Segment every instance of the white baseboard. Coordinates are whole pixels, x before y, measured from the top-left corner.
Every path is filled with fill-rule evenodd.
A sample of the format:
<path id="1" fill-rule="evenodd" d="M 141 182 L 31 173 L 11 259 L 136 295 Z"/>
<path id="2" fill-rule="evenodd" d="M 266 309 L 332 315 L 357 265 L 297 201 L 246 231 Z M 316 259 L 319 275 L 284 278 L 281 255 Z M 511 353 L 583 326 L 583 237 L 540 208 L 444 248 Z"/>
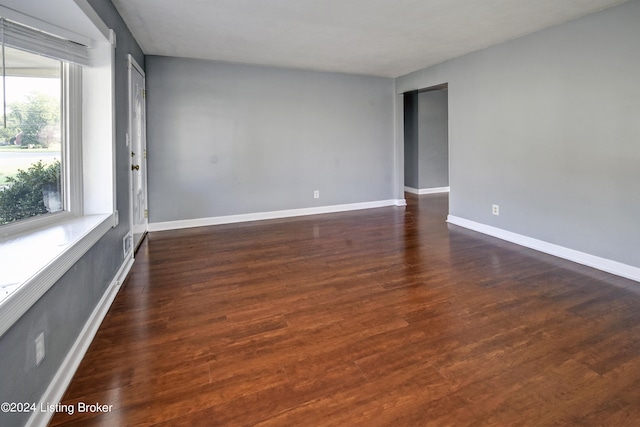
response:
<path id="1" fill-rule="evenodd" d="M 410 187 L 404 187 L 405 191 L 413 194 L 422 195 L 429 194 L 446 193 L 450 192 L 450 187 L 446 186 L 448 187 L 438 187 L 421 189 L 417 189 Z"/>
<path id="2" fill-rule="evenodd" d="M 584 265 L 619 276 L 636 281 L 640 282 L 640 268 L 607 259 L 564 247 L 554 244 L 487 225 L 450 215 L 447 217 L 447 222 L 526 247 Z"/>
<path id="3" fill-rule="evenodd" d="M 123 263 L 82 329 L 80 333 L 39 402 L 36 410 L 29 419 L 26 426 L 33 427 L 46 426 L 54 414 L 50 412 L 40 412 L 41 404 L 49 403 L 54 404 L 60 402 L 85 354 L 89 347 L 119 290 L 121 285 L 128 274 L 134 262 L 131 252 L 123 262 Z"/>
<path id="4" fill-rule="evenodd" d="M 243 214 L 204 218 L 151 223 L 147 226 L 150 232 L 172 230 L 196 227 L 226 224 L 293 217 L 300 216 L 322 214 L 392 206 L 406 206 L 406 199 L 390 199 L 390 200 L 326 206 L 296 209 Z"/>

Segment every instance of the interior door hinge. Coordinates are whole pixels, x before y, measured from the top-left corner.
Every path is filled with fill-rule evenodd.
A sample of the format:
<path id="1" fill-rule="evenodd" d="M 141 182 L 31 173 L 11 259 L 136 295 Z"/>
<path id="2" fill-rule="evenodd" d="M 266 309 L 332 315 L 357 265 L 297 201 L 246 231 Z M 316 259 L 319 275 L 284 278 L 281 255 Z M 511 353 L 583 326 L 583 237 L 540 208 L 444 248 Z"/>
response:
<path id="1" fill-rule="evenodd" d="M 146 208 L 144 211 L 144 218 L 148 218 L 148 211 Z"/>
<path id="2" fill-rule="evenodd" d="M 143 152 L 143 156 L 146 160 L 147 156 L 147 152 L 146 148 Z"/>
<path id="3" fill-rule="evenodd" d="M 142 94 L 143 98 L 146 98 L 147 91 L 145 90 L 147 89 L 142 89 Z"/>

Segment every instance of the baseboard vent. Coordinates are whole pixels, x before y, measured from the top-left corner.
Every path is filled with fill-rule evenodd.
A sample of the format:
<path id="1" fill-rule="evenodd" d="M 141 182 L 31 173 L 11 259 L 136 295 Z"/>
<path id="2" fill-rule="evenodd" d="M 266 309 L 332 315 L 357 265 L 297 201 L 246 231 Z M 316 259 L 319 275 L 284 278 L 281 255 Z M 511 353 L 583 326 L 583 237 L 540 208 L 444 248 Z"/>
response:
<path id="1" fill-rule="evenodd" d="M 132 249 L 132 237 L 131 233 L 128 233 L 123 239 L 123 258 L 127 258 Z"/>

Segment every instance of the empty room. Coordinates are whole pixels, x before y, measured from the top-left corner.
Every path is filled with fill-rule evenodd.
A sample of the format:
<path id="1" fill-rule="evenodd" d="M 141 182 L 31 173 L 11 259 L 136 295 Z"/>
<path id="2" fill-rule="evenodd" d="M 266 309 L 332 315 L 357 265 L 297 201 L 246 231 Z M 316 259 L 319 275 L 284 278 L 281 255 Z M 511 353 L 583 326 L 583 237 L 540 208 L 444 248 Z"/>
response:
<path id="1" fill-rule="evenodd" d="M 640 0 L 486 1 L 452 0 L 242 1 L 198 0 L 0 0 L 3 110 L 0 137 L 0 426 L 498 426 L 597 425 L 632 426 L 640 424 L 640 26 Z"/>

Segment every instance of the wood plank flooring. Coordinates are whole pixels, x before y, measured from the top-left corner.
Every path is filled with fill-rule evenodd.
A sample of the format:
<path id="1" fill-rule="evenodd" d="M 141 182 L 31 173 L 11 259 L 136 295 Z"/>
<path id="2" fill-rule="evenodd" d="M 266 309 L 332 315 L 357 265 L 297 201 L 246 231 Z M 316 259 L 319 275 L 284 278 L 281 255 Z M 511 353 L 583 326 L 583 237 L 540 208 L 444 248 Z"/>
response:
<path id="1" fill-rule="evenodd" d="M 494 426 L 640 425 L 640 283 L 629 281 L 447 224 L 447 195 L 408 196 L 408 206 L 156 233 L 151 233 L 143 244 L 132 269 L 64 397 L 63 404 L 94 403 L 113 405 L 111 413 L 56 413 L 51 426 Z"/>

